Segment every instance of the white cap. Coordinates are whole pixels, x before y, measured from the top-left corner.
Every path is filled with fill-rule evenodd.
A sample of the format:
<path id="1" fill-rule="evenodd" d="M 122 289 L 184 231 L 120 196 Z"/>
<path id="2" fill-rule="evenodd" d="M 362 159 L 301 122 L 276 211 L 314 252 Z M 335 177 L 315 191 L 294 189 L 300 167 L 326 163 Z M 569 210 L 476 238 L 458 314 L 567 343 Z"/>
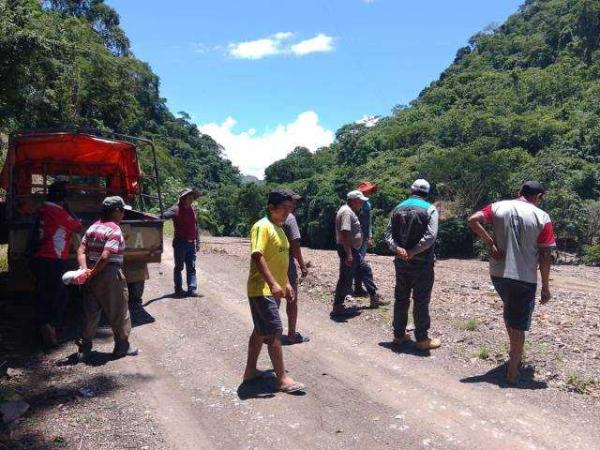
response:
<path id="1" fill-rule="evenodd" d="M 348 200 L 359 199 L 365 202 L 369 200 L 361 191 L 357 190 L 352 190 L 354 191 L 350 191 L 347 195 L 347 198 Z"/>
<path id="2" fill-rule="evenodd" d="M 418 179 L 414 181 L 414 182 L 411 186 L 411 190 L 414 191 L 421 192 L 427 194 L 430 192 L 430 183 L 424 179 Z"/>

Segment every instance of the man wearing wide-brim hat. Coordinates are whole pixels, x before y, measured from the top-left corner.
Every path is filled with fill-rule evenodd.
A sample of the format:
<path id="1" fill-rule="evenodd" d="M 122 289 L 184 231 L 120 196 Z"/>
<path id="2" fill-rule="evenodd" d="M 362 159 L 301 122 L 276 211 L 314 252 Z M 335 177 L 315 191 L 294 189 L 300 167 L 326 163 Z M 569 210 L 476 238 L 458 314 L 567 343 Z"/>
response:
<path id="1" fill-rule="evenodd" d="M 197 296 L 196 254 L 199 249 L 199 232 L 196 212 L 192 206 L 193 202 L 200 197 L 200 193 L 197 189 L 187 188 L 179 195 L 178 203 L 166 211 L 163 215 L 163 219 L 172 219 L 174 224 L 175 229 L 173 243 L 175 264 L 174 271 L 175 294 L 179 296 L 185 296 L 186 292 L 183 288 L 182 271 L 185 265 L 186 270 L 187 286 L 187 296 Z"/>

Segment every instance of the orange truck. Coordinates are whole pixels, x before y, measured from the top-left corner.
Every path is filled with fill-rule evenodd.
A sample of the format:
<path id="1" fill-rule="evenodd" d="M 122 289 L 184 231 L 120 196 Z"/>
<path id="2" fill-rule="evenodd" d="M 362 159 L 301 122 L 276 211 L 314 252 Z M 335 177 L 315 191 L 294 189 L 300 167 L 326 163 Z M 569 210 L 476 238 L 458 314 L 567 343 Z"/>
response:
<path id="1" fill-rule="evenodd" d="M 163 211 L 159 174 L 154 145 L 150 140 L 128 136 L 111 134 L 109 138 L 96 134 L 78 131 L 36 131 L 17 134 L 10 137 L 6 160 L 0 176 L 0 187 L 5 190 L 5 200 L 1 205 L 0 242 L 8 245 L 9 291 L 25 291 L 33 289 L 33 276 L 30 271 L 27 251 L 38 209 L 46 197 L 48 186 L 58 180 L 68 181 L 68 196 L 66 201 L 72 212 L 84 223 L 84 230 L 100 217 L 102 198 L 111 195 L 118 195 L 135 208 L 127 213 L 121 225 L 126 243 L 123 268 L 128 282 L 131 301 L 141 301 L 145 281 L 148 277 L 147 263 L 160 262 L 163 249 L 163 221 L 159 218 Z M 149 175 L 142 174 L 138 157 L 138 149 L 145 145 L 149 152 L 144 152 L 144 156 L 148 156 L 153 173 Z M 82 235 L 77 233 L 73 238 L 69 260 L 71 267 L 76 265 L 76 250 Z"/>

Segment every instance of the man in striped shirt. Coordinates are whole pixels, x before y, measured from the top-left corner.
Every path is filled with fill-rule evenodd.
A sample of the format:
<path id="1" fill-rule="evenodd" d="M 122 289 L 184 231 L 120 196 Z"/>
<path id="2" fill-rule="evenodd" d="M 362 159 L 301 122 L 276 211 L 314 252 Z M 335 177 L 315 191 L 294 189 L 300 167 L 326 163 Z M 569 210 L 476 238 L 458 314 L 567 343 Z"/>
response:
<path id="1" fill-rule="evenodd" d="M 84 310 L 85 322 L 81 337 L 77 342 L 79 357 L 85 359 L 91 354 L 92 344 L 102 312 L 104 312 L 112 328 L 115 342 L 113 357 L 117 358 L 137 354 L 137 350 L 131 348 L 129 341 L 129 336 L 131 329 L 131 323 L 128 306 L 128 290 L 126 280 L 122 270 L 125 243 L 121 229 L 119 225 L 130 206 L 126 205 L 121 197 L 115 196 L 105 198 L 102 205 L 102 218 L 96 222 L 86 231 L 78 250 L 78 261 L 80 268 L 88 270 L 88 280 L 86 286 L 84 300 Z"/>

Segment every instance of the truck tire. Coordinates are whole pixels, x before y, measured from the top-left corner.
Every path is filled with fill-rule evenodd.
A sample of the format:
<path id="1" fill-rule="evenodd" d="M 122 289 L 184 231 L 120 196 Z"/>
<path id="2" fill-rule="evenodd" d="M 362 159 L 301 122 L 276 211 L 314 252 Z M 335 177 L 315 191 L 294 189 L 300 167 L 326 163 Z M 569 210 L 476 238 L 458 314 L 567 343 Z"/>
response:
<path id="1" fill-rule="evenodd" d="M 129 304 L 141 304 L 144 290 L 145 281 L 141 281 L 128 284 L 129 298 Z"/>

